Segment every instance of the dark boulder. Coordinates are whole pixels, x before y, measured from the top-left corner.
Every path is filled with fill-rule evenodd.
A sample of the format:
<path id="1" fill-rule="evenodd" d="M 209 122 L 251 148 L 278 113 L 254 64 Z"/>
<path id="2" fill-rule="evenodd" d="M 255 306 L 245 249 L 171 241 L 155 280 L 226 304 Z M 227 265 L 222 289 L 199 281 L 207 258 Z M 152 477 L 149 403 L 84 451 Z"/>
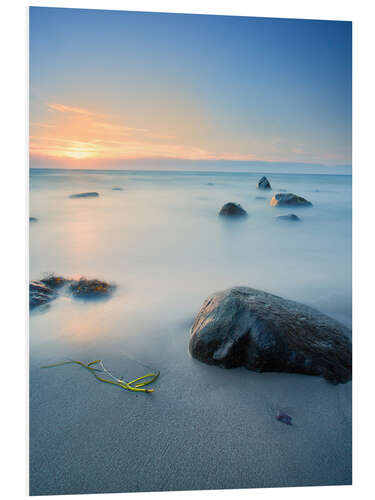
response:
<path id="1" fill-rule="evenodd" d="M 274 217 L 277 221 L 286 222 L 291 221 L 289 222 L 299 221 L 301 220 L 297 215 L 293 214 L 289 214 L 285 215 L 281 215 L 276 217 Z"/>
<path id="2" fill-rule="evenodd" d="M 31 223 L 36 222 L 39 220 L 35 217 L 29 217 L 29 222 Z"/>
<path id="3" fill-rule="evenodd" d="M 296 195 L 292 193 L 278 193 L 273 196 L 270 202 L 271 206 L 312 206 L 312 203 L 300 196 Z"/>
<path id="4" fill-rule="evenodd" d="M 51 301 L 56 298 L 56 294 L 53 289 L 48 286 L 40 281 L 31 281 L 29 285 L 29 302 L 30 310 L 38 306 L 45 305 Z"/>
<path id="5" fill-rule="evenodd" d="M 191 329 L 189 349 L 192 356 L 203 362 L 227 368 L 243 366 L 250 370 L 261 372 L 269 371 L 294 372 L 322 376 L 333 383 L 343 383 L 351 380 L 352 353 L 349 329 L 327 316 L 308 306 L 255 289 L 244 287 L 235 287 L 212 295 L 204 302 Z"/>
<path id="6" fill-rule="evenodd" d="M 262 189 L 266 190 L 267 189 L 271 189 L 271 187 L 270 183 L 266 177 L 264 176 L 258 181 L 257 186 L 258 189 Z"/>
<path id="7" fill-rule="evenodd" d="M 86 192 L 84 193 L 73 194 L 68 197 L 70 198 L 85 198 L 98 197 L 99 195 L 99 193 L 95 192 Z"/>
<path id="8" fill-rule="evenodd" d="M 224 216 L 230 216 L 234 217 L 241 216 L 247 216 L 247 211 L 242 208 L 240 204 L 236 204 L 231 202 L 227 202 L 221 209 L 219 213 L 219 215 Z"/>

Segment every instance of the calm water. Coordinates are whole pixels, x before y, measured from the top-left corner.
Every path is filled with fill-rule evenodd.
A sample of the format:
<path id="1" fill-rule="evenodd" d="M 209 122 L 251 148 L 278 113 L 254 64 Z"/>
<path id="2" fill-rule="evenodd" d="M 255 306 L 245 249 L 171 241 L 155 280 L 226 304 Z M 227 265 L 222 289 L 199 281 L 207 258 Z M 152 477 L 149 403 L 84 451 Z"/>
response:
<path id="1" fill-rule="evenodd" d="M 189 328 L 204 299 L 213 292 L 236 285 L 249 285 L 307 303 L 350 325 L 351 321 L 351 176 L 268 174 L 274 190 L 289 190 L 312 200 L 314 207 L 294 210 L 303 220 L 299 223 L 276 223 L 274 215 L 291 211 L 270 207 L 271 193 L 263 194 L 254 187 L 261 174 L 124 172 L 120 173 L 64 172 L 32 172 L 30 182 L 30 215 L 40 219 L 30 225 L 30 279 L 37 279 L 49 271 L 68 276 L 83 275 L 116 282 L 116 294 L 105 302 L 81 302 L 63 294 L 45 311 L 33 311 L 30 316 L 30 485 L 31 494 L 61 494 L 317 485 L 351 484 L 351 384 L 333 386 L 321 378 L 297 374 L 255 373 L 244 369 L 224 370 L 195 361 L 188 353 Z M 129 380 L 158 369 L 161 373 L 152 395 L 137 395 L 98 383 L 83 369 L 73 366 L 41 371 L 40 366 L 69 358 L 89 361 L 101 358 L 112 372 Z M 250 216 L 243 221 L 223 220 L 216 215 L 226 201 L 240 202 Z M 292 415 L 295 425 L 283 430 L 274 415 L 281 409 Z M 85 191 L 99 191 L 100 198 L 70 199 L 68 195 Z M 122 191 L 111 190 L 117 185 Z"/>
<path id="2" fill-rule="evenodd" d="M 285 190 L 301 195 L 313 203 L 314 207 L 290 209 L 272 208 L 269 203 L 272 193 L 259 192 L 255 187 L 261 174 L 249 173 L 103 172 L 32 171 L 30 179 L 30 216 L 38 217 L 38 222 L 30 224 L 30 279 L 39 279 L 44 273 L 52 272 L 66 276 L 84 276 L 114 281 L 118 290 L 110 300 L 98 303 L 77 302 L 64 295 L 52 303 L 47 312 L 32 312 L 30 318 L 30 337 L 31 359 L 36 362 L 99 348 L 116 350 L 126 343 L 127 353 L 142 347 L 144 355 L 149 339 L 163 344 L 163 335 L 177 324 L 186 326 L 186 348 L 189 324 L 203 301 L 210 293 L 236 285 L 245 285 L 261 289 L 314 306 L 350 326 L 351 318 L 351 176 L 284 174 L 267 174 L 274 191 Z M 239 221 L 222 220 L 217 214 L 221 206 L 229 201 L 239 202 L 248 212 L 249 218 Z M 273 217 L 282 213 L 297 213 L 303 220 L 299 223 L 277 223 Z M 70 199 L 69 194 L 97 190 L 101 197 L 89 199 Z M 122 187 L 123 191 L 114 191 L 111 187 Z M 264 195 L 266 200 L 255 199 Z"/>

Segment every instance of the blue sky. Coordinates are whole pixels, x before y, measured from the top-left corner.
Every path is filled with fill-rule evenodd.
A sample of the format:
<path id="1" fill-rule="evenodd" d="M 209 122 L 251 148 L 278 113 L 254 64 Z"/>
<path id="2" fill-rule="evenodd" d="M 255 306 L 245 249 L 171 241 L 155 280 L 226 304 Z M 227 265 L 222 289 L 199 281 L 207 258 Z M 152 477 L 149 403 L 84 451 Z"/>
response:
<path id="1" fill-rule="evenodd" d="M 298 162 L 337 165 L 351 164 L 351 70 L 351 23 L 345 22 L 148 13 L 31 7 L 30 15 L 30 155 L 35 165 L 43 160 L 61 165 L 85 167 L 123 162 L 164 160 L 253 162 Z"/>

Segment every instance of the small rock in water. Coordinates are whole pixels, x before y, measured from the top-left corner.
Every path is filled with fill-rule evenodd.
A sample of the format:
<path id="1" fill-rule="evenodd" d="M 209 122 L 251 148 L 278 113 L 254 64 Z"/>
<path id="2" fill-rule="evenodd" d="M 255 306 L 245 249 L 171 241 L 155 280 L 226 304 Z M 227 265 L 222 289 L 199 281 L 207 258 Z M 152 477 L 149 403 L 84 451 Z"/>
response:
<path id="1" fill-rule="evenodd" d="M 260 189 L 271 189 L 271 187 L 270 183 L 266 177 L 264 176 L 258 181 L 257 186 L 257 188 Z"/>
<path id="2" fill-rule="evenodd" d="M 70 285 L 70 290 L 75 298 L 95 298 L 107 296 L 107 295 L 114 290 L 114 285 L 106 282 L 95 279 L 90 280 L 82 277 L 77 281 L 72 281 Z"/>
<path id="3" fill-rule="evenodd" d="M 49 287 L 43 283 L 39 281 L 31 281 L 29 287 L 29 303 L 30 309 L 43 305 L 47 304 L 51 301 L 56 298 L 56 294 L 53 289 Z"/>
<path id="4" fill-rule="evenodd" d="M 258 200 L 266 200 L 267 198 L 263 196 L 256 196 L 255 199 Z"/>
<path id="5" fill-rule="evenodd" d="M 279 221 L 287 221 L 285 222 L 292 221 L 300 221 L 301 219 L 297 216 L 294 214 L 288 214 L 286 215 L 282 215 L 275 217 L 274 218 Z"/>
<path id="6" fill-rule="evenodd" d="M 36 222 L 39 220 L 35 217 L 29 217 L 29 221 L 30 223 L 35 222 Z"/>
<path id="7" fill-rule="evenodd" d="M 247 211 L 242 208 L 240 204 L 236 204 L 232 202 L 227 202 L 221 209 L 219 213 L 219 215 L 224 216 L 235 216 L 233 217 L 240 216 L 247 216 Z"/>
<path id="8" fill-rule="evenodd" d="M 288 425 L 292 425 L 292 417 L 286 414 L 287 413 L 280 412 L 276 417 L 276 419 Z"/>
<path id="9" fill-rule="evenodd" d="M 98 197 L 99 195 L 99 193 L 95 192 L 86 192 L 84 193 L 73 194 L 68 197 L 70 198 L 85 198 Z"/>
<path id="10" fill-rule="evenodd" d="M 287 205 L 292 206 L 312 206 L 312 203 L 300 196 L 296 195 L 292 193 L 285 193 L 287 194 L 278 193 L 273 196 L 270 202 L 271 207 L 272 206 L 283 206 Z"/>
<path id="11" fill-rule="evenodd" d="M 49 274 L 44 278 L 40 280 L 40 282 L 54 290 L 60 288 L 69 282 L 71 281 L 60 276 L 56 276 L 53 274 Z"/>
<path id="12" fill-rule="evenodd" d="M 121 187 L 112 187 L 112 190 L 115 191 L 123 191 L 123 188 Z"/>
<path id="13" fill-rule="evenodd" d="M 212 182 L 208 182 L 207 185 L 212 186 L 214 186 L 214 183 Z"/>

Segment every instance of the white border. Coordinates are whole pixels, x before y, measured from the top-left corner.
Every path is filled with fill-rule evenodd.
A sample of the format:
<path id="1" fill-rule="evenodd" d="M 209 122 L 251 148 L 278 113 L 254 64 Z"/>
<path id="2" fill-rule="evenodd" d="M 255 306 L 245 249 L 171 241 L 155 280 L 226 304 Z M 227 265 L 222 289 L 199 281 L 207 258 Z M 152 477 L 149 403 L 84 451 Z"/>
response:
<path id="1" fill-rule="evenodd" d="M 353 63 L 354 85 L 353 199 L 354 203 L 353 263 L 354 277 L 353 285 L 354 299 L 354 356 L 355 370 L 354 393 L 354 487 L 334 487 L 245 490 L 127 494 L 126 498 L 174 499 L 235 498 L 299 499 L 302 495 L 307 499 L 319 497 L 323 499 L 336 495 L 342 500 L 350 498 L 370 498 L 375 489 L 372 451 L 374 447 L 374 391 L 373 354 L 375 348 L 372 310 L 374 306 L 373 278 L 374 245 L 371 237 L 374 232 L 374 166 L 373 135 L 375 78 L 374 73 L 374 10 L 370 1 L 323 0 L 305 1 L 277 0 L 247 1 L 195 0 L 163 1 L 123 0 L 55 1 L 31 1 L 34 6 L 44 6 L 196 13 L 294 18 L 352 20 L 354 43 Z M 1 102 L 2 174 L 0 188 L 2 245 L 0 262 L 2 271 L 0 288 L 2 311 L 2 386 L 4 390 L 1 418 L 3 456 L 1 489 L 5 499 L 22 498 L 26 496 L 25 464 L 27 460 L 25 445 L 26 428 L 27 372 L 23 367 L 28 355 L 28 347 L 25 341 L 26 275 L 27 235 L 24 228 L 28 202 L 27 194 L 28 186 L 25 173 L 27 152 L 25 137 L 27 128 L 26 112 L 27 106 L 26 92 L 27 60 L 25 48 L 26 40 L 26 7 L 31 4 L 23 0 L 17 0 L 2 6 L 0 31 L 2 56 Z M 85 495 L 84 498 L 114 498 L 108 495 Z M 10 373 L 19 375 L 8 379 Z"/>

